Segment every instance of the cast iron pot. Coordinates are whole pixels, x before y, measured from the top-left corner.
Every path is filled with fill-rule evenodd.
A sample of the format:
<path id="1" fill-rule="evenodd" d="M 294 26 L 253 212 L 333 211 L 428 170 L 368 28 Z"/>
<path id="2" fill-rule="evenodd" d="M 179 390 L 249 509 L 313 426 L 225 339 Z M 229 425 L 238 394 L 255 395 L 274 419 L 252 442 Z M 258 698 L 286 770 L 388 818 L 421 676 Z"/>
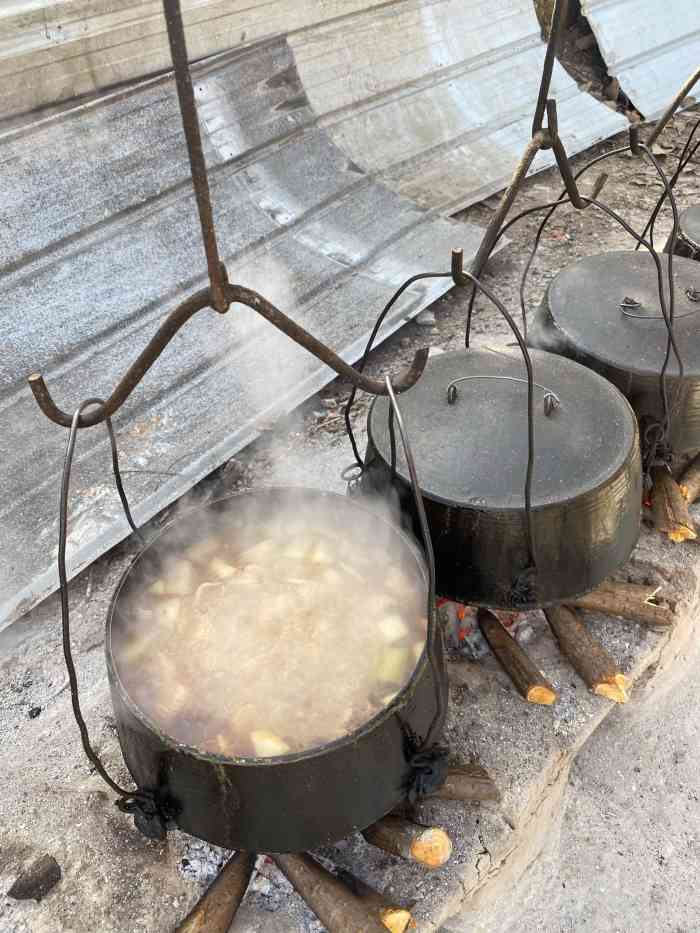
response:
<path id="1" fill-rule="evenodd" d="M 112 699 L 123 757 L 137 786 L 158 789 L 159 798 L 169 800 L 179 829 L 226 848 L 273 852 L 297 852 L 332 843 L 372 824 L 397 806 L 404 798 L 411 771 L 408 761 L 411 750 L 406 727 L 416 736 L 425 737 L 438 710 L 436 683 L 425 651 L 409 683 L 386 709 L 349 736 L 303 753 L 260 759 L 236 759 L 210 754 L 177 743 L 158 728 L 131 699 L 119 675 L 115 656 L 129 620 L 129 609 L 158 564 L 158 553 L 167 548 L 194 543 L 197 512 L 213 519 L 241 503 L 254 504 L 273 517 L 278 503 L 288 505 L 291 499 L 300 511 L 321 501 L 337 510 L 340 528 L 349 520 L 381 524 L 408 566 L 411 560 L 422 583 L 427 581 L 422 555 L 407 535 L 354 501 L 343 496 L 309 490 L 268 488 L 220 499 L 177 519 L 150 542 L 124 574 L 113 596 L 106 625 L 106 656 Z M 435 648 L 442 663 L 440 638 Z"/>
<path id="2" fill-rule="evenodd" d="M 560 354 L 590 367 L 617 386 L 629 400 L 640 418 L 660 421 L 662 414 L 659 387 L 659 377 L 666 352 L 667 328 L 661 315 L 656 267 L 649 253 L 644 249 L 637 251 L 615 251 L 583 258 L 562 270 L 550 283 L 528 332 L 528 345 Z M 674 333 L 684 363 L 684 378 L 680 380 L 677 360 L 672 352 L 667 370 L 668 396 L 673 401 L 669 441 L 675 453 L 700 449 L 700 263 L 686 258 L 674 258 L 675 308 Z M 660 256 L 665 293 L 668 289 L 667 257 Z"/>
<path id="3" fill-rule="evenodd" d="M 527 435 L 525 366 L 519 351 L 472 350 L 447 352 L 431 358 L 419 382 L 401 396 L 401 409 L 409 432 L 435 554 L 438 595 L 464 603 L 507 609 L 523 609 L 559 603 L 591 590 L 627 560 L 639 537 L 642 487 L 637 423 L 629 404 L 617 389 L 592 371 L 554 354 L 531 351 L 535 388 L 535 454 L 532 493 L 532 516 L 536 573 L 528 572 L 530 559 L 524 503 L 524 483 L 527 459 Z M 403 510 L 416 521 L 404 454 L 397 448 L 396 470 L 392 476 L 387 403 L 376 397 L 370 410 L 363 486 L 385 493 L 389 487 L 398 493 Z M 449 404 L 448 387 L 456 379 L 457 399 Z"/>

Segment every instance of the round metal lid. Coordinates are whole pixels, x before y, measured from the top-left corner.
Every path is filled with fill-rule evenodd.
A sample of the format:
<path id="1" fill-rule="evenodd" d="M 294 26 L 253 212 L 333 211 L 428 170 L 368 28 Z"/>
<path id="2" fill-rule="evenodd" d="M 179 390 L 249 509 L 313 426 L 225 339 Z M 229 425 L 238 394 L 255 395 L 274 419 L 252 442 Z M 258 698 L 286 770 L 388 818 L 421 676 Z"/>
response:
<path id="1" fill-rule="evenodd" d="M 519 350 L 467 350 L 447 352 L 430 358 L 421 380 L 398 400 L 406 424 L 423 494 L 451 505 L 505 509 L 524 509 L 524 486 L 527 461 L 527 383 L 525 367 Z M 559 404 L 548 417 L 545 412 L 543 388 L 535 387 L 535 456 L 532 495 L 533 507 L 563 503 L 598 488 L 623 467 L 636 440 L 636 421 L 628 402 L 617 389 L 599 375 L 566 358 L 538 350 L 531 350 L 535 382 L 557 396 Z M 384 396 L 373 401 L 367 431 L 379 455 L 389 464 L 391 459 L 388 420 L 389 404 Z M 397 472 L 404 481 L 410 480 L 397 431 Z M 457 384 L 458 397 L 452 405 L 447 400 L 448 384 L 462 377 L 470 378 Z"/>
<path id="2" fill-rule="evenodd" d="M 700 205 L 694 205 L 682 212 L 679 219 L 679 225 L 680 231 L 685 239 L 696 249 L 700 249 Z"/>
<path id="3" fill-rule="evenodd" d="M 550 285 L 546 299 L 554 324 L 575 347 L 578 353 L 625 372 L 643 376 L 656 375 L 660 372 L 666 352 L 667 330 L 660 310 L 657 273 L 653 260 L 646 250 L 635 251 L 615 251 L 584 258 L 561 271 Z M 700 300 L 691 300 L 694 289 L 700 299 L 700 263 L 686 258 L 674 257 L 675 305 L 674 330 L 687 377 L 700 377 Z M 667 256 L 660 256 L 665 288 L 668 289 Z M 667 371 L 669 375 L 678 374 L 678 364 L 672 353 Z"/>

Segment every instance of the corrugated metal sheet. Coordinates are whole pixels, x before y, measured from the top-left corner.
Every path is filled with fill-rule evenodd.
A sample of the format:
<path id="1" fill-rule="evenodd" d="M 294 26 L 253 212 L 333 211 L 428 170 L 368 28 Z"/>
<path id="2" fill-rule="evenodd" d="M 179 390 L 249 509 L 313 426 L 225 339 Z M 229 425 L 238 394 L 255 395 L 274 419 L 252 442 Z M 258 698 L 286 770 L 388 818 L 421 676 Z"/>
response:
<path id="1" fill-rule="evenodd" d="M 54 588 L 59 472 L 68 433 L 44 419 L 25 385 L 28 372 L 43 370 L 59 404 L 71 410 L 88 395 L 107 395 L 168 310 L 202 282 L 205 267 L 173 83 L 162 78 L 0 137 L 3 189 L 0 253 L 3 320 L 0 360 L 0 472 L 2 543 L 0 550 L 0 627 Z M 196 72 L 221 250 L 233 278 L 258 289 L 350 360 L 358 359 L 375 316 L 399 284 L 417 270 L 449 268 L 449 249 L 461 245 L 470 256 L 481 236 L 478 228 L 437 218 L 387 189 L 361 170 L 320 129 L 304 97 L 287 42 L 279 39 L 247 54 L 232 55 Z M 128 489 L 140 521 L 156 512 L 255 437 L 272 415 L 292 408 L 332 378 L 334 374 L 247 309 L 234 308 L 224 317 L 204 310 L 180 332 L 115 419 Z M 104 426 L 80 432 L 71 506 L 70 565 L 75 572 L 122 538 L 127 531 L 112 483 Z M 409 288 L 385 325 L 384 336 L 446 290 L 448 279 Z"/>
<path id="2" fill-rule="evenodd" d="M 694 0 L 581 0 L 582 11 L 589 21 L 610 74 L 618 78 L 621 88 L 640 112 L 648 119 L 658 117 L 668 105 L 685 81 L 700 65 L 700 2 Z M 693 96 L 700 99 L 700 90 L 696 89 Z"/>
<path id="3" fill-rule="evenodd" d="M 370 15 L 355 16 L 352 29 L 342 22 L 333 22 L 289 36 L 302 82 L 313 108 L 338 145 L 363 168 L 378 174 L 387 185 L 424 205 L 450 213 L 506 187 L 529 136 L 545 50 L 532 0 L 428 0 L 384 5 Z M 575 153 L 627 127 L 626 121 L 579 88 L 559 64 L 555 66 L 550 93 L 558 100 L 559 130 L 568 152 Z M 552 152 L 541 152 L 534 165 L 535 172 L 553 163 Z"/>
<path id="4" fill-rule="evenodd" d="M 193 58 L 286 36 L 301 80 L 302 91 L 319 121 L 339 148 L 359 166 L 423 206 L 450 213 L 505 187 L 528 137 L 545 49 L 532 0 L 275 0 L 255 4 L 245 0 L 183 0 L 189 48 Z M 26 1 L 0 11 L 3 38 L 0 48 L 0 109 L 8 115 L 169 67 L 170 62 L 159 0 L 73 0 L 57 3 Z M 551 88 L 559 103 L 559 131 L 570 154 L 625 128 L 627 121 L 585 92 L 557 64 Z M 534 170 L 553 164 L 550 152 L 539 154 Z"/>
<path id="5" fill-rule="evenodd" d="M 356 359 L 373 318 L 397 285 L 416 270 L 443 266 L 451 246 L 462 245 L 468 257 L 478 242 L 478 230 L 435 218 L 504 187 L 528 137 L 544 51 L 531 0 L 266 0 L 192 0 L 184 3 L 191 56 L 234 48 L 197 68 L 196 84 L 223 250 L 236 279 L 258 288 L 350 359 Z M 200 282 L 203 264 L 178 113 L 167 75 L 60 112 L 41 112 L 0 137 L 3 189 L 0 259 L 4 321 L 0 370 L 0 441 L 3 538 L 0 617 L 8 619 L 55 587 L 56 496 L 66 432 L 45 422 L 23 384 L 28 372 L 40 367 L 63 409 L 96 392 L 106 395 L 165 313 Z M 291 407 L 320 387 L 332 374 L 252 315 L 237 311 L 224 318 L 203 314 L 176 339 L 118 418 L 130 489 L 140 519 L 152 514 L 249 441 L 270 409 Z M 28 0 L 0 6 L 0 105 L 8 115 L 165 68 L 169 61 L 160 0 L 67 0 L 58 4 Z M 120 539 L 125 530 L 109 475 L 104 432 L 83 432 L 76 472 L 71 561 L 76 570 Z M 557 66 L 552 87 L 560 103 L 560 133 L 572 153 L 626 126 L 625 121 L 585 93 Z M 444 291 L 440 282 L 408 291 L 385 327 L 386 334 Z M 544 152 L 536 165 L 550 164 Z"/>

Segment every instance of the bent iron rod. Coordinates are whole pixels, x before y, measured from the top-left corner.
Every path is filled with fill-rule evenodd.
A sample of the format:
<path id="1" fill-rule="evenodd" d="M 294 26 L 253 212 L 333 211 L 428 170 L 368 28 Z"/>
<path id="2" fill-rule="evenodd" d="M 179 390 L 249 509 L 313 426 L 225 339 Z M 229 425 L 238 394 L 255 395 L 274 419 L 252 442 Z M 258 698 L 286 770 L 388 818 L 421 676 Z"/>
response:
<path id="1" fill-rule="evenodd" d="M 223 293 L 226 311 L 231 304 L 243 304 L 255 311 L 270 323 L 358 388 L 375 395 L 387 395 L 386 382 L 365 375 L 346 362 L 332 350 L 282 312 L 266 299 L 252 289 L 228 283 L 222 266 Z M 148 371 L 180 328 L 197 312 L 212 305 L 212 289 L 206 288 L 192 295 L 171 312 L 101 407 L 79 416 L 78 427 L 83 428 L 98 424 L 115 413 L 126 400 Z M 52 422 L 70 428 L 73 416 L 56 405 L 41 373 L 33 373 L 28 379 L 31 390 L 42 411 Z M 404 392 L 415 384 L 424 370 L 428 356 L 428 349 L 417 350 L 411 365 L 391 379 L 396 392 Z"/>
<path id="2" fill-rule="evenodd" d="M 700 79 L 700 68 L 698 68 L 687 80 L 681 88 L 676 96 L 656 124 L 654 129 L 646 141 L 646 145 L 650 148 L 656 140 L 685 98 Z"/>

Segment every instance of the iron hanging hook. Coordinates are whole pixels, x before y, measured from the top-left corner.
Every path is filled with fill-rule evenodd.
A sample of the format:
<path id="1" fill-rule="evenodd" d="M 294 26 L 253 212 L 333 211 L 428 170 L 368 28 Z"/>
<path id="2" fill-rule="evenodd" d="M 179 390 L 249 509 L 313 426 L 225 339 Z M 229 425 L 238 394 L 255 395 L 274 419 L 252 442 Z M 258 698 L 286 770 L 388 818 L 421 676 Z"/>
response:
<path id="1" fill-rule="evenodd" d="M 367 376 L 346 362 L 332 350 L 282 312 L 274 305 L 257 292 L 243 286 L 226 283 L 224 295 L 228 305 L 239 303 L 249 307 L 290 338 L 355 386 L 373 395 L 387 395 L 385 382 Z M 211 290 L 207 288 L 194 294 L 170 313 L 99 410 L 80 415 L 76 427 L 83 428 L 98 424 L 115 413 L 126 400 L 181 327 L 196 313 L 212 304 Z M 73 416 L 59 408 L 54 401 L 41 373 L 35 372 L 28 377 L 29 386 L 42 412 L 53 422 L 65 427 L 71 427 Z M 416 352 L 411 365 L 394 376 L 393 384 L 395 391 L 402 392 L 412 387 L 421 376 L 428 359 L 428 348 L 422 348 Z"/>

